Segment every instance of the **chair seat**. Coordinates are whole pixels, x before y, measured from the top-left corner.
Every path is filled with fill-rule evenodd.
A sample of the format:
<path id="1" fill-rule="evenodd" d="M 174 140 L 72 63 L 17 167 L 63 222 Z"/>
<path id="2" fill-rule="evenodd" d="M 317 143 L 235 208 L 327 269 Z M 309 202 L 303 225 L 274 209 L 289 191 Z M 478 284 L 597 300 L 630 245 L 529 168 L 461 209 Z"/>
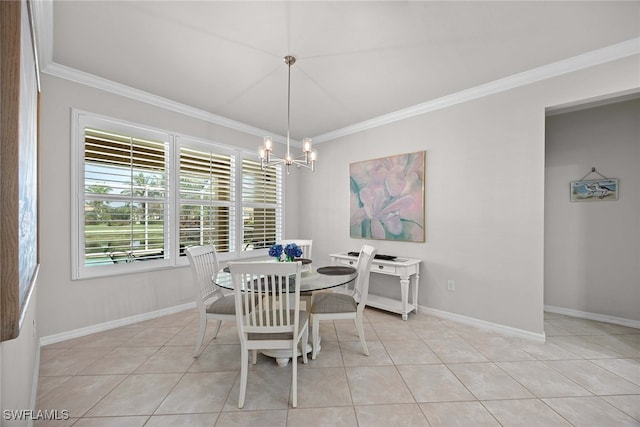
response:
<path id="1" fill-rule="evenodd" d="M 206 313 L 212 314 L 231 315 L 235 315 L 235 298 L 233 294 L 229 294 L 217 299 L 207 306 Z"/>
<path id="2" fill-rule="evenodd" d="M 351 295 L 338 293 L 319 293 L 314 295 L 311 310 L 312 313 L 349 313 L 357 311 L 357 303 Z"/>
<path id="3" fill-rule="evenodd" d="M 217 299 L 210 304 L 206 308 L 206 312 L 212 314 L 222 314 L 235 315 L 235 302 L 234 295 L 230 294 Z"/>

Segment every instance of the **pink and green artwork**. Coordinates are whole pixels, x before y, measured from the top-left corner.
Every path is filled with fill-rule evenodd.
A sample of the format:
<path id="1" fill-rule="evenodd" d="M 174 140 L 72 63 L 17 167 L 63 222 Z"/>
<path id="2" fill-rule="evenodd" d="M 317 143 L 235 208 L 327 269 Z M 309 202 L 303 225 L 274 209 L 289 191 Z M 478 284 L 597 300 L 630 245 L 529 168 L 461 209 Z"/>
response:
<path id="1" fill-rule="evenodd" d="M 425 242 L 424 216 L 425 151 L 417 152 L 364 161 L 350 164 L 350 237 L 357 238 L 421 242 Z"/>

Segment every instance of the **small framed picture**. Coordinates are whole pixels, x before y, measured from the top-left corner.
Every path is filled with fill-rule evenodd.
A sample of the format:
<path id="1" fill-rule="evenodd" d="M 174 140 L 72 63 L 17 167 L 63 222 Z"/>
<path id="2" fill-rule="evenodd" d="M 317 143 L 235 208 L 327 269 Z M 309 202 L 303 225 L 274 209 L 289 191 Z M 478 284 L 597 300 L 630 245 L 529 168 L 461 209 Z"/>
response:
<path id="1" fill-rule="evenodd" d="M 619 190 L 618 179 L 611 179 L 607 178 L 605 179 L 572 181 L 570 184 L 570 198 L 571 202 L 587 202 L 610 201 L 618 200 L 618 194 Z"/>

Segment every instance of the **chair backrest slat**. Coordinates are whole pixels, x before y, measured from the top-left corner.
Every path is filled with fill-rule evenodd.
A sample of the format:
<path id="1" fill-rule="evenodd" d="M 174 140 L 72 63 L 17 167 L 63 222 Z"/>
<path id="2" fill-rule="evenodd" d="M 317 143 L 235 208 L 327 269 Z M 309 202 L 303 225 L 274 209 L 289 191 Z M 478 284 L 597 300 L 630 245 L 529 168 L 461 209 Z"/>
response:
<path id="1" fill-rule="evenodd" d="M 200 308 L 206 301 L 217 293 L 222 294 L 221 289 L 215 285 L 213 278 L 217 275 L 219 268 L 215 247 L 211 245 L 188 247 L 185 252 L 189 260 L 192 272 L 196 302 Z"/>
<path id="2" fill-rule="evenodd" d="M 372 262 L 377 251 L 373 246 L 367 245 L 363 245 L 360 251 L 357 263 L 357 268 L 358 274 L 354 288 L 353 295 L 354 298 L 358 303 L 365 302 L 368 294 L 370 270 Z"/>
<path id="3" fill-rule="evenodd" d="M 298 315 L 300 299 L 300 279 L 301 263 L 276 263 L 268 261 L 265 262 L 232 262 L 228 264 L 232 277 L 236 302 L 236 312 L 239 334 L 254 333 L 267 333 L 292 332 L 298 329 Z M 241 309 L 244 305 L 246 316 Z M 294 292 L 290 293 L 291 288 Z"/>

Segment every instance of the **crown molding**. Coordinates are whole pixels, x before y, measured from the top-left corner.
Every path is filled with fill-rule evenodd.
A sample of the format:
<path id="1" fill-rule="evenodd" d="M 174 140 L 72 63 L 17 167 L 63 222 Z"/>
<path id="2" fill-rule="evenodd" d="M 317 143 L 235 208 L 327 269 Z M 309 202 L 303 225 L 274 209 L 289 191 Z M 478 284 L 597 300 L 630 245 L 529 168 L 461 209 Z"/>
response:
<path id="1" fill-rule="evenodd" d="M 271 132 L 233 120 L 184 104 L 162 97 L 128 86 L 118 83 L 53 62 L 51 62 L 44 67 L 42 72 L 59 78 L 71 81 L 151 105 L 211 123 L 252 135 L 261 137 L 271 133 Z M 274 141 L 282 143 L 286 143 L 286 138 L 280 135 L 273 136 Z"/>
<path id="2" fill-rule="evenodd" d="M 313 137 L 314 144 L 331 140 L 423 114 L 505 91 L 555 77 L 631 56 L 640 54 L 640 37 L 629 40 L 549 64 L 464 90 L 413 106 L 367 120 L 323 134 Z"/>

